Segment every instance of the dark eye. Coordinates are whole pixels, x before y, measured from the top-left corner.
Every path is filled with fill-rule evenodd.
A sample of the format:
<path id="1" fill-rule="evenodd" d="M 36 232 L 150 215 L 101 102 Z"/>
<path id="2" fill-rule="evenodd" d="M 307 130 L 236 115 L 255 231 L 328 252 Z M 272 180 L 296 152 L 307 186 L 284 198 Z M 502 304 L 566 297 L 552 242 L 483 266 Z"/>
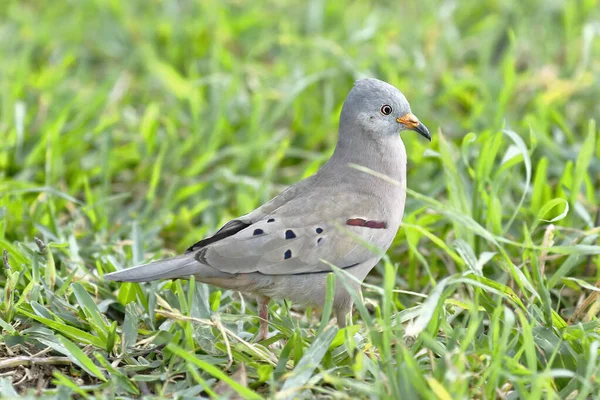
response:
<path id="1" fill-rule="evenodd" d="M 383 105 L 380 110 L 383 115 L 388 115 L 392 113 L 392 111 L 393 111 L 391 106 L 386 104 L 387 105 Z"/>

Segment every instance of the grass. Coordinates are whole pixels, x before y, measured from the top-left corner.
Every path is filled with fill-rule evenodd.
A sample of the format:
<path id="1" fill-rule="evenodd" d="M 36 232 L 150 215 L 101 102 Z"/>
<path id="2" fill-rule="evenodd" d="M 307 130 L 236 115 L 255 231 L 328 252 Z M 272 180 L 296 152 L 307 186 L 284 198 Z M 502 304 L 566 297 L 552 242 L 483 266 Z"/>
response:
<path id="1" fill-rule="evenodd" d="M 0 249 L 4 249 L 4 268 L 0 278 L 0 395 L 89 398 L 150 396 L 180 398 L 195 396 L 269 398 L 596 399 L 600 390 L 600 284 L 600 142 L 598 129 L 600 78 L 600 3 L 596 0 L 564 2 L 510 1 L 335 2 L 143 1 L 55 1 L 49 7 L 33 0 L 0 2 Z M 402 88 L 417 115 L 434 133 L 432 145 L 409 133 L 403 135 L 409 154 L 408 199 L 404 222 L 386 258 L 374 269 L 363 286 L 364 301 L 357 301 L 352 325 L 341 331 L 311 310 L 300 312 L 284 301 L 270 304 L 271 342 L 253 343 L 259 325 L 254 301 L 193 281 L 164 281 L 141 285 L 105 282 L 102 274 L 181 251 L 228 220 L 252 210 L 288 185 L 315 172 L 334 148 L 340 106 L 354 79 L 372 75 Z M 329 285 L 344 284 L 340 274 Z"/>

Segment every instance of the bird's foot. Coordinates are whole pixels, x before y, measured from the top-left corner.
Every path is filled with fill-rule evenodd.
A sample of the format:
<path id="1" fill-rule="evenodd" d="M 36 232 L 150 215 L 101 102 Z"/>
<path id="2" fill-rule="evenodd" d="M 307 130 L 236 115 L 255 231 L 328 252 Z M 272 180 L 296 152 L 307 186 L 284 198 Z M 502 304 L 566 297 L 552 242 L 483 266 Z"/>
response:
<path id="1" fill-rule="evenodd" d="M 267 339 L 269 334 L 268 327 L 268 307 L 270 300 L 270 298 L 263 296 L 258 297 L 259 315 L 259 332 L 257 338 L 256 336 L 256 341 L 259 342 Z"/>

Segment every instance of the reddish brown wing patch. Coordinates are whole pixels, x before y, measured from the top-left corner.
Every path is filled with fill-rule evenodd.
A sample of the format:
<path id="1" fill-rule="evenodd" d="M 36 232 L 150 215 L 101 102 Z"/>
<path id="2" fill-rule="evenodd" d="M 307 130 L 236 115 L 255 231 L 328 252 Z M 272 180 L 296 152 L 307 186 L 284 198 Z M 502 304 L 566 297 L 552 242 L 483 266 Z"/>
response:
<path id="1" fill-rule="evenodd" d="M 367 221 L 363 219 L 359 218 L 355 218 L 353 219 L 349 219 L 346 221 L 346 225 L 355 226 L 364 226 Z"/>
<path id="2" fill-rule="evenodd" d="M 354 219 L 349 219 L 346 221 L 346 225 L 353 226 L 358 226 L 370 228 L 375 229 L 385 229 L 387 226 L 385 222 L 386 221 L 376 221 L 370 220 L 368 221 L 361 218 L 352 218 Z"/>
<path id="3" fill-rule="evenodd" d="M 372 221 L 366 221 L 365 226 L 369 228 L 376 229 L 385 229 L 386 227 L 386 223 L 383 221 L 374 221 L 370 220 Z"/>

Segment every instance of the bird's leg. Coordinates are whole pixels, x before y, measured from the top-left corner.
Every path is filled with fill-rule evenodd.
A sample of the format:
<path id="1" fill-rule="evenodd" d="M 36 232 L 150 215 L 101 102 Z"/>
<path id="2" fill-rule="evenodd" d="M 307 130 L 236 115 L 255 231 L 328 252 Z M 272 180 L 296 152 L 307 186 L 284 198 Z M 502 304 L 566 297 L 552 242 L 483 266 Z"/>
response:
<path id="1" fill-rule="evenodd" d="M 268 338 L 268 306 L 271 298 L 264 296 L 258 296 L 259 319 L 260 317 L 259 324 L 259 334 L 256 341 L 261 341 Z"/>
<path id="2" fill-rule="evenodd" d="M 338 326 L 341 329 L 346 327 L 346 319 L 349 313 L 348 310 L 344 309 L 336 309 L 335 312 Z"/>

